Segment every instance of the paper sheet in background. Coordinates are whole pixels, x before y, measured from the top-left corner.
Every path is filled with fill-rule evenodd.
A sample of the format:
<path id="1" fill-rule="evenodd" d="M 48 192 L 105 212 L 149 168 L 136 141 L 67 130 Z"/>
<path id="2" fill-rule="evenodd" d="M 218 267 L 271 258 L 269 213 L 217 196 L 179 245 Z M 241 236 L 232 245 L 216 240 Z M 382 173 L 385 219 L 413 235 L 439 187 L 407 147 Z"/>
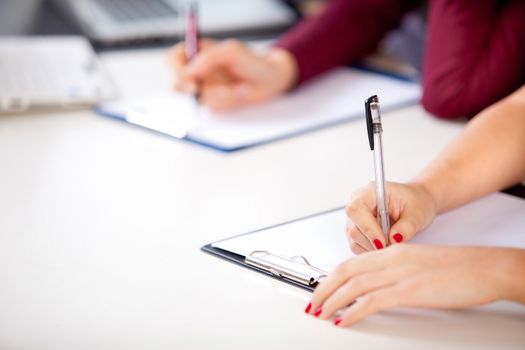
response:
<path id="1" fill-rule="evenodd" d="M 344 234 L 345 216 L 344 210 L 340 209 L 324 214 L 244 235 L 213 243 L 213 247 L 246 256 L 256 250 L 265 250 L 277 255 L 288 257 L 299 255 L 306 257 L 312 265 L 326 271 L 332 271 L 336 265 L 354 255 L 349 249 L 348 243 Z M 430 227 L 417 235 L 411 242 L 416 243 L 427 243 L 453 245 L 503 246 L 525 248 L 525 200 L 502 193 L 492 194 L 472 203 L 439 216 Z"/>
<path id="2" fill-rule="evenodd" d="M 167 91 L 164 95 L 147 97 L 140 99 L 118 101 L 101 105 L 96 109 L 100 114 L 135 123 L 127 117 L 134 114 L 133 111 L 147 112 L 149 118 L 157 120 L 152 128 L 161 132 L 164 125 L 177 124 L 192 125 L 184 139 L 223 151 L 233 151 L 273 141 L 349 120 L 362 117 L 364 113 L 364 100 L 374 94 L 379 95 L 383 111 L 417 102 L 420 96 L 420 85 L 352 68 L 340 68 L 329 72 L 290 93 L 259 105 L 241 108 L 230 112 L 217 114 L 202 106 L 195 114 L 192 97 Z"/>

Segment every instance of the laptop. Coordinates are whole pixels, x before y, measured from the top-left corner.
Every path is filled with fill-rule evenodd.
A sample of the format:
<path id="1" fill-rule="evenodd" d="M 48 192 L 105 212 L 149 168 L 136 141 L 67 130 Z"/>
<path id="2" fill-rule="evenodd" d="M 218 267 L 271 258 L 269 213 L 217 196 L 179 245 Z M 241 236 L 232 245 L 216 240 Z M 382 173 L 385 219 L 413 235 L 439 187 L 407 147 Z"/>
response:
<path id="1" fill-rule="evenodd" d="M 100 63 L 89 42 L 81 36 L 0 36 L 0 113 L 8 113 L 21 112 L 37 109 L 52 109 L 88 106 L 111 99 L 116 95 L 114 87 Z"/>
<path id="2" fill-rule="evenodd" d="M 116 44 L 123 42 L 153 39 L 166 39 L 182 36 L 184 29 L 184 9 L 187 4 L 185 0 L 54 0 L 59 9 L 66 13 L 71 20 L 79 25 L 81 31 L 93 41 L 107 45 Z M 293 24 L 296 19 L 296 14 L 285 2 L 278 0 L 199 0 L 199 28 L 202 35 L 213 36 L 245 32 L 253 33 L 259 31 L 283 29 Z"/>

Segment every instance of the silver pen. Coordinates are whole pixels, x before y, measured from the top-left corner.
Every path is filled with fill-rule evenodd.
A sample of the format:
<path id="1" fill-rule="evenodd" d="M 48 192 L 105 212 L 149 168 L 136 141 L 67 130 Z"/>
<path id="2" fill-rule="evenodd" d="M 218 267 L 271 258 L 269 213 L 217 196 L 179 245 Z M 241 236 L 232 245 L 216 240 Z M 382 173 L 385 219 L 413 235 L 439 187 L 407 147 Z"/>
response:
<path id="1" fill-rule="evenodd" d="M 383 153 L 382 136 L 382 125 L 381 120 L 379 100 L 377 95 L 373 95 L 365 101 L 365 107 L 367 128 L 370 147 L 373 152 L 374 156 L 375 177 L 376 195 L 377 217 L 382 229 L 386 244 L 387 246 L 389 243 L 389 236 L 390 226 L 388 209 L 387 196 L 385 186 L 385 179 Z"/>

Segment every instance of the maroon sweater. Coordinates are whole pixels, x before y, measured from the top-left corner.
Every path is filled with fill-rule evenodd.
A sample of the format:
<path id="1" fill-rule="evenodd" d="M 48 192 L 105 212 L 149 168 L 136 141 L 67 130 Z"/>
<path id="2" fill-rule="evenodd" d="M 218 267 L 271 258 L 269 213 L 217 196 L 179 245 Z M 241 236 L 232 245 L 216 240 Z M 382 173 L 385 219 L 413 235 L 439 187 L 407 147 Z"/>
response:
<path id="1" fill-rule="evenodd" d="M 440 117 L 451 118 L 473 115 L 509 94 L 525 83 L 525 0 L 430 0 L 429 5 L 427 36 L 422 75 L 423 93 L 422 104 L 430 112 Z M 419 0 L 331 0 L 324 12 L 317 16 L 304 20 L 281 38 L 277 45 L 290 51 L 296 59 L 299 67 L 299 84 L 333 67 L 354 63 L 375 50 L 380 40 L 391 30 L 397 27 L 404 15 L 423 2 Z"/>

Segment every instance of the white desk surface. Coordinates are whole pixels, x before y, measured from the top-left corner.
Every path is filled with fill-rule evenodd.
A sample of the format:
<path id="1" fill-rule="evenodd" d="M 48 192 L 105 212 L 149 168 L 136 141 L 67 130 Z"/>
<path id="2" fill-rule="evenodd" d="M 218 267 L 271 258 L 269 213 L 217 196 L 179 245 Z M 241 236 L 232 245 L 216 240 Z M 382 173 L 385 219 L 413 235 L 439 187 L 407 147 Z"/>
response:
<path id="1" fill-rule="evenodd" d="M 525 344 L 525 310 L 517 304 L 502 305 L 510 310 L 506 316 L 490 314 L 490 307 L 456 312 L 399 310 L 373 316 L 352 328 L 342 329 L 303 314 L 309 293 L 202 253 L 199 246 L 224 237 L 343 205 L 353 189 L 373 179 L 372 156 L 368 149 L 364 120 L 358 121 L 232 154 L 225 154 L 163 137 L 84 111 L 0 116 L 0 349 L 290 349 L 387 348 L 391 349 L 520 348 Z M 418 105 L 384 115 L 386 176 L 393 181 L 407 181 L 461 130 L 461 124 L 440 121 L 427 115 Z M 170 77 L 150 77 L 146 68 L 164 63 L 159 51 L 110 54 L 104 59 L 112 71 L 129 69 L 127 79 L 117 82 L 126 96 L 161 87 Z M 505 331 L 490 332 L 494 325 Z"/>

